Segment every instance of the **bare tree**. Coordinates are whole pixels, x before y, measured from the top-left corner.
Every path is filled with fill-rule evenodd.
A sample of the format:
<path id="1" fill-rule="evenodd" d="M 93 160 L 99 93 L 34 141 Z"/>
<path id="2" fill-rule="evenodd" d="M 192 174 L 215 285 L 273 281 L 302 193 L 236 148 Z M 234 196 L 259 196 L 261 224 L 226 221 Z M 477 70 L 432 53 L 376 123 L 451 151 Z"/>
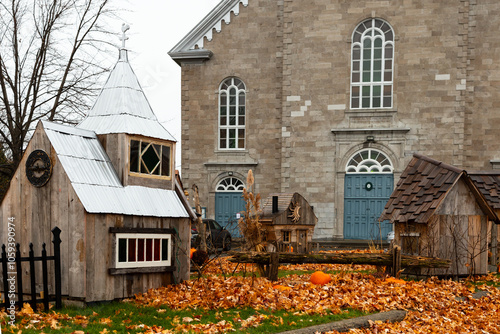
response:
<path id="1" fill-rule="evenodd" d="M 112 13 L 107 0 L 1 0 L 0 5 L 0 139 L 6 154 L 12 163 L 11 169 L 0 168 L 0 174 L 14 171 L 21 160 L 26 144 L 35 125 L 41 119 L 64 122 L 76 122 L 89 107 L 97 92 L 95 84 L 106 70 L 98 57 L 105 44 L 104 39 L 108 33 L 102 25 L 101 21 Z"/>
<path id="2" fill-rule="evenodd" d="M 207 251 L 207 236 L 206 227 L 202 220 L 202 211 L 199 198 L 199 193 L 198 188 L 196 184 L 193 184 L 192 188 L 193 190 L 193 196 L 195 204 L 195 208 L 197 215 L 196 228 L 197 226 L 198 235 L 200 239 L 200 245 L 199 243 L 200 250 L 206 253 Z"/>

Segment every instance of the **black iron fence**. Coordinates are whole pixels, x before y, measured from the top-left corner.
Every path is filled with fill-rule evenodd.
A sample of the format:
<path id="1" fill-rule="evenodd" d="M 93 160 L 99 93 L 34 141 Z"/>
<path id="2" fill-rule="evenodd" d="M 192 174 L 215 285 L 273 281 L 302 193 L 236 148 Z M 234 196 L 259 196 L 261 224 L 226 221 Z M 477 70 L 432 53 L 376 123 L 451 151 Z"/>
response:
<path id="1" fill-rule="evenodd" d="M 33 243 L 29 245 L 29 257 L 21 257 L 20 244 L 17 243 L 14 250 L 4 244 L 2 247 L 1 258 L 0 258 L 3 282 L 2 303 L 0 303 L 0 307 L 4 307 L 7 309 L 17 306 L 21 309 L 26 301 L 29 303 L 33 310 L 36 310 L 37 303 L 43 303 L 45 311 L 49 309 L 49 302 L 55 301 L 57 309 L 62 307 L 61 294 L 61 259 L 60 248 L 61 240 L 60 235 L 61 231 L 58 227 L 52 228 L 54 253 L 54 256 L 47 256 L 46 244 L 43 242 L 41 256 L 35 256 Z M 48 265 L 49 261 L 53 261 L 54 265 L 54 278 L 55 295 L 49 295 Z M 38 294 L 36 290 L 36 263 L 41 263 L 42 269 L 42 289 L 43 293 Z M 23 263 L 28 263 L 30 276 L 29 283 L 30 288 L 28 293 L 24 293 L 23 270 Z"/>

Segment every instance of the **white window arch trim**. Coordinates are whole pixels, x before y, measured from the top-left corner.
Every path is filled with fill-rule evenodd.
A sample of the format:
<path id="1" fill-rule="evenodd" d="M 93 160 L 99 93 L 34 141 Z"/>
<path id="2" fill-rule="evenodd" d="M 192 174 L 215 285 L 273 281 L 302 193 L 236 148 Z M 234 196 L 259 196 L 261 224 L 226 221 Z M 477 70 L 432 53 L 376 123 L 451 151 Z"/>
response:
<path id="1" fill-rule="evenodd" d="M 245 186 L 244 182 L 239 179 L 235 177 L 227 177 L 219 181 L 219 182 L 216 187 L 216 191 L 219 192 L 231 192 L 242 191 L 246 187 Z"/>
<path id="2" fill-rule="evenodd" d="M 244 150 L 246 146 L 246 85 L 242 80 L 236 77 L 230 77 L 223 80 L 219 87 L 219 104 L 218 108 L 219 112 L 218 119 L 218 149 L 223 150 Z"/>
<path id="3" fill-rule="evenodd" d="M 350 105 L 351 109 L 387 109 L 393 107 L 393 88 L 394 66 L 394 31 L 391 25 L 387 21 L 377 18 L 373 18 L 364 21 L 357 25 L 353 32 L 351 39 L 352 43 L 351 48 L 351 92 Z M 363 44 L 368 40 L 371 42 L 369 48 L 371 50 L 368 70 L 364 69 L 366 60 L 365 56 L 366 46 Z M 381 50 L 380 58 L 375 58 L 375 40 L 381 39 Z M 380 66 L 378 70 L 375 70 L 375 62 L 380 61 Z M 380 79 L 374 78 L 376 72 L 380 72 Z M 355 57 L 356 49 L 359 53 L 359 58 Z M 365 82 L 365 75 L 370 76 Z M 392 54 L 386 53 L 389 49 Z M 359 29 L 364 26 L 364 31 Z"/>
<path id="4" fill-rule="evenodd" d="M 391 174 L 394 172 L 394 168 L 392 162 L 388 156 L 380 150 L 370 148 L 368 149 L 364 149 L 357 152 L 350 157 L 346 166 L 346 174 L 367 173 L 372 173 Z"/>

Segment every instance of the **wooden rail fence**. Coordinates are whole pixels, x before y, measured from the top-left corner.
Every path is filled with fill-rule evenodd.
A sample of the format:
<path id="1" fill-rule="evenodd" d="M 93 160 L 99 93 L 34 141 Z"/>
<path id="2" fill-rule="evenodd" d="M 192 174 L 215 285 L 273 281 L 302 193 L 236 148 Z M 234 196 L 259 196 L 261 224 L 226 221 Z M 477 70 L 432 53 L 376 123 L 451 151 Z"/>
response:
<path id="1" fill-rule="evenodd" d="M 265 266 L 269 279 L 273 280 L 277 280 L 278 267 L 280 263 L 299 264 L 311 263 L 332 264 L 358 264 L 384 266 L 392 267 L 392 272 L 393 276 L 398 275 L 402 268 L 416 268 L 420 267 L 435 268 L 447 268 L 451 265 L 451 261 L 446 259 L 433 258 L 420 256 L 402 255 L 401 250 L 399 246 L 395 246 L 390 253 L 353 253 L 349 252 L 341 253 L 321 253 L 309 254 L 287 253 L 251 252 L 229 252 L 232 257 L 229 261 L 239 263 L 255 263 Z"/>
<path id="2" fill-rule="evenodd" d="M 3 301 L 0 306 L 7 309 L 13 305 L 23 308 L 24 302 L 28 302 L 35 311 L 37 303 L 42 302 L 45 310 L 49 310 L 49 302 L 55 301 L 57 309 L 62 307 L 61 286 L 61 255 L 60 248 L 61 240 L 60 236 L 61 230 L 56 226 L 52 231 L 54 252 L 54 256 L 47 256 L 46 244 L 43 243 L 41 256 L 34 256 L 34 247 L 31 242 L 29 246 L 29 257 L 21 257 L 20 246 L 19 242 L 16 245 L 15 256 L 12 257 L 13 250 L 9 249 L 7 253 L 5 244 L 3 245 L 0 259 L 2 272 L 3 286 L 2 297 Z M 40 261 L 42 268 L 42 274 L 43 296 L 38 297 L 36 290 L 36 275 L 35 264 Z M 48 267 L 48 261 L 53 261 L 54 265 L 54 278 L 55 295 L 49 296 Z M 22 267 L 25 262 L 29 263 L 30 281 L 30 293 L 24 293 L 23 278 L 23 272 Z M 25 301 L 26 294 L 29 299 Z"/>

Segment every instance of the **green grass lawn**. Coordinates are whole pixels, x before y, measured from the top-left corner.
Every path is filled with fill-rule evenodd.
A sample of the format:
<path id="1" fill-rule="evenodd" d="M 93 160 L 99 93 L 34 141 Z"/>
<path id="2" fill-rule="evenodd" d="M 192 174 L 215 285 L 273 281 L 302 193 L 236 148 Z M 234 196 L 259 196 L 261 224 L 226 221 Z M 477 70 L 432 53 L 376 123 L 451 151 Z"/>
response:
<path id="1" fill-rule="evenodd" d="M 346 310 L 339 314 L 328 313 L 324 315 L 299 313 L 293 313 L 288 311 L 256 310 L 250 308 L 221 310 L 183 310 L 179 311 L 163 308 L 141 307 L 133 303 L 119 302 L 113 302 L 90 306 L 84 308 L 64 308 L 56 312 L 60 314 L 67 314 L 72 320 L 60 320 L 55 327 L 59 329 L 51 329 L 49 321 L 45 321 L 45 327 L 41 329 L 41 323 L 33 322 L 34 329 L 22 329 L 22 334 L 35 333 L 71 333 L 75 331 L 82 331 L 86 333 L 114 332 L 121 333 L 143 333 L 147 327 L 160 326 L 164 329 L 174 330 L 179 325 L 192 323 L 204 324 L 225 322 L 236 329 L 236 333 L 273 333 L 315 325 L 365 315 L 366 313 L 354 310 Z M 2 322 L 2 333 L 18 333 L 19 329 L 10 328 L 7 324 L 7 317 Z M 29 319 L 17 318 L 16 323 L 31 323 Z M 77 315 L 79 320 L 73 320 Z M 260 326 L 254 327 L 254 323 Z"/>

